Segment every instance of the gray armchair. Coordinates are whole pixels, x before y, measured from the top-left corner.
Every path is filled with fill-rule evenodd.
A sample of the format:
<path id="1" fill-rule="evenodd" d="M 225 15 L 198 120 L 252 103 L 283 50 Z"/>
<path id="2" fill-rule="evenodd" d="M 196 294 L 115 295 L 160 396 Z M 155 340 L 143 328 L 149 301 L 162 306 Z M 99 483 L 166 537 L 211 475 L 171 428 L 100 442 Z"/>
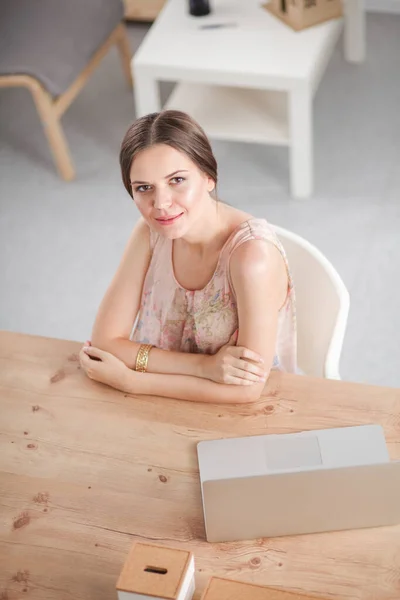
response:
<path id="1" fill-rule="evenodd" d="M 59 173 L 64 180 L 72 180 L 75 176 L 74 168 L 60 121 L 62 115 L 80 91 L 93 71 L 112 45 L 117 44 L 121 56 L 123 69 L 130 86 L 132 86 L 130 63 L 131 56 L 123 19 L 123 8 L 121 0 L 0 0 L 0 87 L 24 86 L 30 90 L 40 117 Z"/>

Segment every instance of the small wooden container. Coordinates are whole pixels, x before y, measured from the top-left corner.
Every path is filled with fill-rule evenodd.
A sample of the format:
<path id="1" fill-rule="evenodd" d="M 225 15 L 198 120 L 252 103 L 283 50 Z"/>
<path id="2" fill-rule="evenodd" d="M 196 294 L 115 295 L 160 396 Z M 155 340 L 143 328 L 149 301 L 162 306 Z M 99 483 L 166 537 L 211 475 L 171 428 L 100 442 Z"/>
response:
<path id="1" fill-rule="evenodd" d="M 313 597 L 266 587 L 254 584 L 241 582 L 217 577 L 212 577 L 209 582 L 201 600 L 325 600 L 327 599 Z"/>
<path id="2" fill-rule="evenodd" d="M 194 593 L 194 557 L 189 551 L 137 542 L 131 549 L 117 583 L 118 600 L 146 600 L 148 596 L 150 600 L 191 600 Z"/>
<path id="3" fill-rule="evenodd" d="M 268 10 L 275 16 L 279 18 L 296 31 L 299 31 L 329 20 L 341 17 L 343 13 L 342 8 L 342 0 L 270 0 L 268 3 L 263 5 Z"/>
<path id="4" fill-rule="evenodd" d="M 124 0 L 125 16 L 127 20 L 151 22 L 155 20 L 165 3 L 165 0 Z"/>

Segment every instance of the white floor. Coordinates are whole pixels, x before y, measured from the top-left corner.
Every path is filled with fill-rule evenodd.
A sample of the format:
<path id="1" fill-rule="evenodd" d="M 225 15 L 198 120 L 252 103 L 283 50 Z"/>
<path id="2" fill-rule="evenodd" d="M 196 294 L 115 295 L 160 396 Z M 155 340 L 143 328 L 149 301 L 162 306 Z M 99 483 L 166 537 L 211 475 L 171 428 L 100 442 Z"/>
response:
<path id="1" fill-rule="evenodd" d="M 372 14 L 368 18 L 368 61 L 360 67 L 345 64 L 339 45 L 315 100 L 316 193 L 310 201 L 292 201 L 288 192 L 288 163 L 287 150 L 253 145 L 220 143 L 214 145 L 220 168 L 219 195 L 230 203 L 299 233 L 320 247 L 336 266 L 350 290 L 352 303 L 341 368 L 343 379 L 400 387 L 400 68 L 400 16 Z M 68 184 L 57 178 L 30 95 L 22 90 L 0 90 L 0 328 L 48 336 L 84 340 L 89 336 L 97 306 L 118 262 L 127 237 L 137 218 L 137 213 L 121 184 L 118 165 L 119 144 L 128 125 L 134 118 L 133 99 L 124 82 L 117 55 L 114 50 L 104 61 L 62 120 L 77 168 L 77 180 Z M 145 25 L 129 26 L 133 50 L 148 29 Z"/>

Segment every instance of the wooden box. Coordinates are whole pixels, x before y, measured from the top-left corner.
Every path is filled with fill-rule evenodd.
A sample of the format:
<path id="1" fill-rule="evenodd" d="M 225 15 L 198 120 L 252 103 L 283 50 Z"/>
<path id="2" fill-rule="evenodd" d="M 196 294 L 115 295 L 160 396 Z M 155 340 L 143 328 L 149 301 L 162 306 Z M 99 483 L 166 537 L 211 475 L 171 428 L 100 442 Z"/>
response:
<path id="1" fill-rule="evenodd" d="M 270 12 L 282 20 L 288 25 L 297 31 L 307 28 L 331 19 L 337 18 L 342 16 L 342 4 L 341 0 L 270 0 L 270 2 L 264 5 Z"/>
<path id="2" fill-rule="evenodd" d="M 156 19 L 166 0 L 124 0 L 125 17 L 127 20 L 151 22 Z"/>
<path id="3" fill-rule="evenodd" d="M 142 600 L 148 596 L 153 600 L 191 600 L 194 593 L 194 557 L 189 551 L 137 542 L 131 549 L 117 583 L 118 600 Z"/>
<path id="4" fill-rule="evenodd" d="M 212 577 L 210 580 L 201 600 L 326 600 L 326 599 L 279 590 L 258 585 L 231 580 L 217 577 Z"/>

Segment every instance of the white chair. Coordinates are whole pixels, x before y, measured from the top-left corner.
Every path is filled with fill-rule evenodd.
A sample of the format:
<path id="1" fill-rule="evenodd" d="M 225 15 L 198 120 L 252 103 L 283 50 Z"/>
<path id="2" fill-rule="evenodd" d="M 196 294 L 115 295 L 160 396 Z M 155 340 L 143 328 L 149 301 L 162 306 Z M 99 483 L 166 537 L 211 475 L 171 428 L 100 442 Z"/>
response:
<path id="1" fill-rule="evenodd" d="M 336 270 L 326 257 L 314 246 L 303 238 L 278 226 L 273 226 L 285 250 L 293 277 L 295 289 L 297 310 L 298 366 L 307 375 L 332 379 L 340 379 L 339 370 L 340 357 L 345 333 L 350 303 L 348 290 Z"/>

